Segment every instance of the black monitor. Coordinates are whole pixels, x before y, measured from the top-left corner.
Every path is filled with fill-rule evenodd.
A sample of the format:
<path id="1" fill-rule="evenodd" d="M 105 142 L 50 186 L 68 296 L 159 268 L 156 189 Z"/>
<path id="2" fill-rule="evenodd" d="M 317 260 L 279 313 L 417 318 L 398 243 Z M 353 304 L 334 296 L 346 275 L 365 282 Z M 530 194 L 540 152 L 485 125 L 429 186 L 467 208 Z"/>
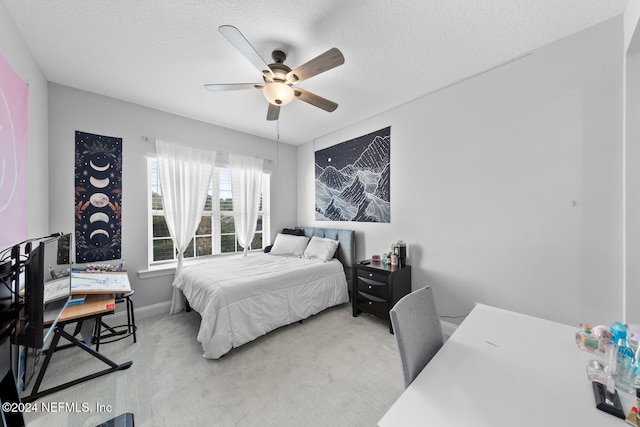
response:
<path id="1" fill-rule="evenodd" d="M 54 326 L 71 295 L 70 258 L 71 234 L 65 234 L 61 236 L 49 238 L 39 242 L 29 253 L 25 266 L 24 299 L 24 310 L 21 317 L 18 333 L 18 344 L 32 348 L 40 349 L 49 336 L 44 334 L 44 325 Z M 50 327 L 49 332 L 54 328 Z"/>

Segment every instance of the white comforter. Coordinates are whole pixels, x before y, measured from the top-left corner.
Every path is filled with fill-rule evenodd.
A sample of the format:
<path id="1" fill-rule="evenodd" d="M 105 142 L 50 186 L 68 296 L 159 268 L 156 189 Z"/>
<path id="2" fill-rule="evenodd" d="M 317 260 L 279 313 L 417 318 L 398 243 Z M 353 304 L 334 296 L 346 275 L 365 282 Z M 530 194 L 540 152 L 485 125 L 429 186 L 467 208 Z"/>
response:
<path id="1" fill-rule="evenodd" d="M 246 257 L 235 256 L 214 259 L 205 263 L 186 266 L 173 284 L 183 291 L 192 308 L 201 314 L 202 320 L 197 338 L 202 344 L 205 358 L 217 359 L 230 350 L 282 326 L 304 319 L 325 309 L 348 301 L 347 284 L 342 264 L 337 259 L 327 262 L 315 259 L 293 258 L 254 252 Z"/>

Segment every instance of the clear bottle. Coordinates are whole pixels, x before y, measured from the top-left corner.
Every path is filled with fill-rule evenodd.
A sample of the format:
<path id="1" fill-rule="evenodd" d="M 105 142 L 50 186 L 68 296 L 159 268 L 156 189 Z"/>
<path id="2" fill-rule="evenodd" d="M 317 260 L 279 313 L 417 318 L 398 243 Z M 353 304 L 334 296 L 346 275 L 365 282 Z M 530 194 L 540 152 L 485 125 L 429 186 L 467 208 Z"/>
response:
<path id="1" fill-rule="evenodd" d="M 619 390 L 629 393 L 633 393 L 635 391 L 634 386 L 636 378 L 636 372 L 635 357 L 632 349 L 628 346 L 626 338 L 626 330 L 624 336 L 625 337 L 619 336 L 617 344 L 618 347 L 617 354 L 615 375 L 616 381 L 615 380 L 616 386 Z"/>
<path id="2" fill-rule="evenodd" d="M 640 343 L 638 343 L 638 345 L 635 356 L 635 377 L 633 385 L 636 390 L 636 394 L 640 394 Z"/>

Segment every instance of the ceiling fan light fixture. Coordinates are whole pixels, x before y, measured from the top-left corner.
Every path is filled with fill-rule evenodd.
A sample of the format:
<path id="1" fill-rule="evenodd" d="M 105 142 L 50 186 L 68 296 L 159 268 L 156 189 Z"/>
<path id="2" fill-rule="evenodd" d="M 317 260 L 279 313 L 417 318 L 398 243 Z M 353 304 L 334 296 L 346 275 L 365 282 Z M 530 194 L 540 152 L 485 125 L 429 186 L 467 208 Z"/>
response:
<path id="1" fill-rule="evenodd" d="M 272 104 L 277 106 L 281 106 L 285 105 L 289 103 L 293 100 L 294 96 L 294 92 L 292 88 L 287 84 L 280 82 L 272 82 L 264 85 L 263 90 L 263 94 L 267 101 Z"/>

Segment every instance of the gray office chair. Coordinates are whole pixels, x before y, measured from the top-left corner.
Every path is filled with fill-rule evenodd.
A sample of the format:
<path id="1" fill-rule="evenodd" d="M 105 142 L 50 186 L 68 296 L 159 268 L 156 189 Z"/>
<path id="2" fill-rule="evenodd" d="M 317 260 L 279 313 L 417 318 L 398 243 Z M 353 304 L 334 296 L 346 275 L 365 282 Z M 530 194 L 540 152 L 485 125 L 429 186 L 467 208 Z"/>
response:
<path id="1" fill-rule="evenodd" d="M 95 427 L 135 427 L 134 417 L 134 413 L 124 413 L 101 424 Z"/>
<path id="2" fill-rule="evenodd" d="M 432 289 L 428 286 L 410 293 L 400 299 L 390 311 L 390 317 L 398 346 L 402 365 L 405 389 L 406 389 L 442 346 L 444 342 L 441 324 L 437 313 Z"/>

